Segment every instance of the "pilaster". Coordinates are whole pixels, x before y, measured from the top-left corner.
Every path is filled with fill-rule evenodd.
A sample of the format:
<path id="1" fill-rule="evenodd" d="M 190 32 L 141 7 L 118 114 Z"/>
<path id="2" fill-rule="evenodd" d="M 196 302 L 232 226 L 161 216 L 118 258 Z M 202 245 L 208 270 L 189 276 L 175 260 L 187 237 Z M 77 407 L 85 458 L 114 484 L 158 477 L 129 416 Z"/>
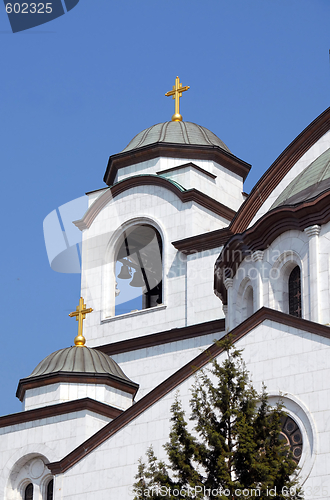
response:
<path id="1" fill-rule="evenodd" d="M 255 270 L 256 268 L 256 276 L 255 299 L 255 304 L 256 310 L 260 309 L 264 304 L 263 303 L 263 292 L 262 269 L 262 264 L 264 253 L 263 251 L 257 250 L 259 251 L 255 251 L 252 255 L 252 260 L 256 265 Z"/>
<path id="2" fill-rule="evenodd" d="M 310 318 L 312 321 L 319 322 L 320 315 L 319 296 L 319 240 L 320 226 L 316 225 L 307 227 L 303 230 L 307 235 L 309 239 L 309 286 L 310 308 Z"/>
<path id="3" fill-rule="evenodd" d="M 224 282 L 224 284 L 227 290 L 227 303 L 226 326 L 226 330 L 229 331 L 233 329 L 234 325 L 234 321 L 233 300 L 233 279 L 231 278 L 226 278 Z"/>

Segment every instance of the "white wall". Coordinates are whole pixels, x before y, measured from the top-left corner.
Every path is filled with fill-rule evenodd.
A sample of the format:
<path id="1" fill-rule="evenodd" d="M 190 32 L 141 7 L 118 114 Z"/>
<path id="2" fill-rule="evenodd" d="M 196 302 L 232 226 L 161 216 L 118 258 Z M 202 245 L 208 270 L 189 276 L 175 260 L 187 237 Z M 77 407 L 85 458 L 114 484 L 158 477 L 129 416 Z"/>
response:
<path id="1" fill-rule="evenodd" d="M 279 325 L 267 320 L 256 328 L 236 344 L 239 349 L 244 349 L 243 354 L 248 369 L 251 373 L 254 386 L 260 391 L 262 382 L 266 383 L 268 391 L 274 398 L 281 393 L 285 395 L 284 400 L 288 412 L 299 424 L 303 433 L 304 445 L 300 476 L 305 483 L 304 487 L 319 488 L 318 499 L 323 500 L 330 498 L 330 478 L 328 472 L 330 464 L 330 411 L 328 403 L 330 396 L 330 383 L 328 375 L 330 351 L 330 340 L 289 327 Z M 138 460 L 141 456 L 145 457 L 145 451 L 151 443 L 158 458 L 166 458 L 162 445 L 168 440 L 170 408 L 177 390 L 173 391 L 100 446 L 91 454 L 67 471 L 57 482 L 62 492 L 56 491 L 55 498 L 75 500 L 89 500 L 96 497 L 100 500 L 116 498 L 127 500 L 132 498 L 131 487 L 137 472 Z M 180 385 L 180 394 L 185 407 L 189 412 L 189 388 L 193 380 L 189 380 Z M 328 495 L 322 495 L 322 486 L 328 490 Z"/>

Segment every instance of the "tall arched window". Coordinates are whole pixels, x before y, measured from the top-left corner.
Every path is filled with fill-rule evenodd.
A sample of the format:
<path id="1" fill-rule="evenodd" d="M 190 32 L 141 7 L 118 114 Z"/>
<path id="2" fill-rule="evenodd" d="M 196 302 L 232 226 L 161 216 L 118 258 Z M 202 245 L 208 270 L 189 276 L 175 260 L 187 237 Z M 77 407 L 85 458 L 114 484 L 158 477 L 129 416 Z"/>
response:
<path id="1" fill-rule="evenodd" d="M 24 494 L 24 500 L 33 500 L 33 485 L 34 484 L 30 483 L 26 486 Z"/>
<path id="2" fill-rule="evenodd" d="M 301 278 L 300 267 L 297 265 L 291 272 L 289 276 L 288 286 L 289 290 L 289 314 L 298 317 L 302 317 L 301 300 Z"/>
<path id="3" fill-rule="evenodd" d="M 54 482 L 52 478 L 51 482 L 50 480 L 47 486 L 47 494 L 46 499 L 49 500 L 53 500 L 53 488 Z"/>
<path id="4" fill-rule="evenodd" d="M 251 285 L 249 285 L 246 289 L 244 293 L 244 294 L 241 307 L 242 307 L 241 312 L 241 316 L 242 322 L 253 314 L 253 289 Z"/>
<path id="5" fill-rule="evenodd" d="M 160 234 L 153 226 L 145 224 L 133 226 L 125 230 L 119 239 L 115 265 L 116 283 L 116 288 L 115 293 L 116 297 L 115 314 L 118 315 L 127 313 L 136 310 L 146 309 L 157 306 L 162 303 L 162 242 Z"/>

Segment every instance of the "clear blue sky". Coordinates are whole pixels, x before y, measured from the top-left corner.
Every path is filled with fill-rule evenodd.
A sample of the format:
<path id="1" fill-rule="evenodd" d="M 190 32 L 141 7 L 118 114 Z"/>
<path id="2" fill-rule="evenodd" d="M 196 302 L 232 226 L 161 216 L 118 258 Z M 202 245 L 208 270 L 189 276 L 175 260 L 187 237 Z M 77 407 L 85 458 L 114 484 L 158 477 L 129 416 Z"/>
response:
<path id="1" fill-rule="evenodd" d="M 103 176 L 109 155 L 119 152 L 139 131 L 156 123 L 169 120 L 173 113 L 173 101 L 163 95 L 171 89 L 177 74 L 190 89 L 180 101 L 183 118 L 209 128 L 225 142 L 234 154 L 254 166 L 244 186 L 247 192 L 287 145 L 318 115 L 329 106 L 330 75 L 329 60 L 330 38 L 330 0 L 190 0 L 185 2 L 150 0 L 81 0 L 72 11 L 52 22 L 26 32 L 12 34 L 4 8 L 0 6 L 1 77 L 0 90 L 2 234 L 1 255 L 1 383 L 0 415 L 21 410 L 21 403 L 14 397 L 18 380 L 28 375 L 45 356 L 58 349 L 72 345 L 77 323 L 67 315 L 79 302 L 80 276 L 56 273 L 50 269 L 43 239 L 43 219 L 57 207 L 103 185 Z"/>

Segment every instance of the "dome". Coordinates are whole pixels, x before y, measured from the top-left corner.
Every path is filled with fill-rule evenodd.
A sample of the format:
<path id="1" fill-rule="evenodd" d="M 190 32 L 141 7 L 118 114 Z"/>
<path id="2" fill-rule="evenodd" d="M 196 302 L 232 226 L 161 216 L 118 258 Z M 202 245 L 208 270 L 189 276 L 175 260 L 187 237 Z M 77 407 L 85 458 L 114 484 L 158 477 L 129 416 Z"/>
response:
<path id="1" fill-rule="evenodd" d="M 102 352 L 85 346 L 72 346 L 74 347 L 64 348 L 49 355 L 42 361 L 37 366 L 29 376 L 19 381 L 17 392 L 17 397 L 22 401 L 26 390 L 56 383 L 67 382 L 87 384 L 103 384 L 134 394 L 136 393 L 139 386 L 128 378 L 116 362 L 111 358 Z"/>
<path id="2" fill-rule="evenodd" d="M 125 380 L 129 380 L 116 362 L 111 358 L 102 352 L 88 347 L 72 346 L 74 347 L 65 348 L 48 355 L 44 360 L 40 362 L 30 375 L 27 378 L 50 374 L 59 372 L 74 373 L 87 373 L 112 375 Z"/>
<path id="3" fill-rule="evenodd" d="M 228 152 L 231 152 L 226 145 L 212 132 L 206 128 L 190 122 L 178 122 L 170 121 L 168 122 L 160 123 L 152 126 L 144 130 L 135 136 L 128 145 L 122 152 L 123 153 L 137 149 L 156 143 L 163 143 L 183 145 L 208 146 L 216 146 Z"/>
<path id="4" fill-rule="evenodd" d="M 290 183 L 276 200 L 270 208 L 273 209 L 285 205 L 295 205 L 313 198 L 330 189 L 330 148 L 329 148 L 308 166 L 296 177 Z"/>

